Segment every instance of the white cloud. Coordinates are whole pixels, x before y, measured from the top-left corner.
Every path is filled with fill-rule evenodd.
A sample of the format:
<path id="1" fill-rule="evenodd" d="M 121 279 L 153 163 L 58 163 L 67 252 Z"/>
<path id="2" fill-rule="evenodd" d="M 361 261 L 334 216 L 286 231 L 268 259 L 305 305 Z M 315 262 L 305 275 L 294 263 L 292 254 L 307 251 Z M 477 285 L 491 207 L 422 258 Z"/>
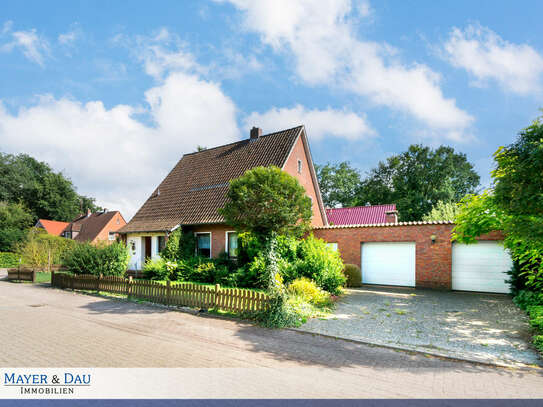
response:
<path id="1" fill-rule="evenodd" d="M 3 45 L 0 49 L 5 52 L 9 52 L 16 48 L 20 48 L 24 56 L 33 62 L 43 67 L 45 58 L 49 53 L 49 45 L 47 40 L 36 33 L 36 29 L 32 29 L 27 31 L 17 31 L 11 33 L 12 41 Z M 4 24 L 3 32 L 6 33 L 11 29 L 11 25 Z"/>
<path id="2" fill-rule="evenodd" d="M 63 170 L 72 178 L 80 193 L 96 197 L 99 204 L 111 209 L 120 209 L 127 218 L 131 217 L 147 197 L 184 153 L 194 151 L 197 145 L 213 146 L 235 141 L 239 136 L 236 118 L 236 107 L 232 100 L 224 94 L 219 84 L 204 79 L 192 73 L 179 70 L 171 72 L 155 86 L 145 92 L 146 106 L 117 105 L 108 110 L 100 100 L 84 103 L 68 98 L 40 97 L 34 105 L 11 112 L 0 102 L 0 136 L 2 151 L 17 153 L 24 152 L 49 163 L 57 170 Z M 141 115 L 149 119 L 145 122 L 141 120 Z"/>
<path id="3" fill-rule="evenodd" d="M 349 111 L 337 110 L 329 108 L 325 110 L 309 110 L 299 104 L 292 108 L 273 108 L 263 113 L 253 112 L 244 119 L 244 126 L 247 130 L 254 126 L 261 127 L 267 133 L 283 129 L 290 128 L 303 124 L 306 126 L 309 137 L 314 140 L 323 138 L 326 136 L 342 138 L 349 140 L 356 140 L 365 139 L 376 135 L 375 130 L 367 123 L 366 118 Z"/>
<path id="4" fill-rule="evenodd" d="M 8 33 L 12 29 L 13 23 L 11 20 L 7 20 L 9 21 L 5 21 L 2 27 L 1 34 L 3 35 Z"/>
<path id="5" fill-rule="evenodd" d="M 247 29 L 257 32 L 263 42 L 278 52 L 293 54 L 296 73 L 306 84 L 315 85 L 339 86 L 355 94 L 367 97 L 371 101 L 411 115 L 445 138 L 458 139 L 474 121 L 469 114 L 457 107 L 455 100 L 444 96 L 440 87 L 440 76 L 423 64 L 405 64 L 398 60 L 397 51 L 385 44 L 380 44 L 359 39 L 355 31 L 356 22 L 371 12 L 368 1 L 354 8 L 349 0 L 262 0 L 258 1 L 242 0 L 228 0 L 244 13 L 244 24 Z"/>
<path id="6" fill-rule="evenodd" d="M 476 80 L 475 84 L 479 86 L 484 85 L 487 80 L 494 80 L 505 89 L 520 94 L 540 93 L 542 87 L 543 65 L 543 56 L 527 44 L 514 44 L 504 40 L 490 29 L 477 25 L 470 25 L 464 30 L 457 28 L 453 29 L 448 40 L 443 47 L 443 53 L 445 57 L 453 66 L 467 70 Z"/>
<path id="7" fill-rule="evenodd" d="M 79 25 L 80 24 L 72 24 L 71 29 L 68 31 L 64 33 L 59 34 L 57 38 L 58 42 L 62 45 L 67 46 L 72 46 L 82 35 L 82 31 Z"/>

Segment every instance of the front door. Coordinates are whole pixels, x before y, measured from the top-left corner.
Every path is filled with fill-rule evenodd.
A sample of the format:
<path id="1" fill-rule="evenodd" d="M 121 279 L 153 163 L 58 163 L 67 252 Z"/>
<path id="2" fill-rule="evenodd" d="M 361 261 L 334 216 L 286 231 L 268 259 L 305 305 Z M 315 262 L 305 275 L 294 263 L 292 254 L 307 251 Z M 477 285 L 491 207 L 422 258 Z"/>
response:
<path id="1" fill-rule="evenodd" d="M 145 259 L 150 258 L 151 258 L 152 254 L 151 249 L 151 239 L 153 239 L 149 236 L 145 236 L 147 237 L 144 237 L 144 247 L 145 245 L 144 251 L 145 255 Z"/>

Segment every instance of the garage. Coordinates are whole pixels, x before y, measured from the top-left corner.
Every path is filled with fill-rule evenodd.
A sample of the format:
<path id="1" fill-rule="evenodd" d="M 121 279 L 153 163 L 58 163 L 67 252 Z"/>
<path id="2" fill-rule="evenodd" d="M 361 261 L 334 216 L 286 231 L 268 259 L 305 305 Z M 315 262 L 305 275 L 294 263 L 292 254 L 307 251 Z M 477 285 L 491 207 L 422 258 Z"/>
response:
<path id="1" fill-rule="evenodd" d="M 478 243 L 469 245 L 456 243 L 452 244 L 452 289 L 455 290 L 485 292 L 496 293 L 509 293 L 509 285 L 505 282 L 509 277 L 506 273 L 512 268 L 512 261 L 509 254 L 499 242 L 495 241 L 479 241 Z"/>
<path id="2" fill-rule="evenodd" d="M 387 285 L 406 286 L 415 287 L 415 270 L 416 248 L 415 242 L 369 242 L 362 244 L 361 251 L 361 261 L 362 283 L 366 284 Z"/>

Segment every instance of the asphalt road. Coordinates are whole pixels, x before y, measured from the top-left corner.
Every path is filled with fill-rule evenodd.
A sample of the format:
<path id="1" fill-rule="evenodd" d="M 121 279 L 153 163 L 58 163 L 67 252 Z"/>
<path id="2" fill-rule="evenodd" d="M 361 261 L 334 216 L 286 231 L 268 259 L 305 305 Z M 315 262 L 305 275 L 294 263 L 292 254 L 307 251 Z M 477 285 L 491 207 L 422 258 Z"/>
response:
<path id="1" fill-rule="evenodd" d="M 20 284 L 0 280 L 0 367 L 149 367 L 214 368 L 212 383 L 214 397 L 252 397 L 295 398 L 299 397 L 354 398 L 543 398 L 543 371 L 506 369 L 436 358 L 327 338 L 286 330 L 271 330 L 257 327 L 245 322 L 224 319 L 63 291 L 42 285 Z M 232 368 L 242 368 L 238 377 L 232 381 Z"/>

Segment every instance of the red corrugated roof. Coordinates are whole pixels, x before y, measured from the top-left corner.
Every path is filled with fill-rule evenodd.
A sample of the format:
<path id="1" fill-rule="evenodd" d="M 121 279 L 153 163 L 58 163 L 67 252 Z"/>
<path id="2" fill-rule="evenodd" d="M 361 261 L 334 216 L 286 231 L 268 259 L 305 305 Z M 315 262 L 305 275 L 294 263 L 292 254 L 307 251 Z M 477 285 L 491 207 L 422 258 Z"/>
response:
<path id="1" fill-rule="evenodd" d="M 37 226 L 41 225 L 42 228 L 46 230 L 48 234 L 59 236 L 66 227 L 68 224 L 68 222 L 55 221 L 42 219 L 39 219 Z"/>
<path id="2" fill-rule="evenodd" d="M 327 218 L 330 225 L 352 225 L 369 224 L 386 223 L 386 211 L 396 211 L 396 204 L 385 204 L 383 205 L 362 206 L 346 208 L 334 208 L 326 209 Z"/>

